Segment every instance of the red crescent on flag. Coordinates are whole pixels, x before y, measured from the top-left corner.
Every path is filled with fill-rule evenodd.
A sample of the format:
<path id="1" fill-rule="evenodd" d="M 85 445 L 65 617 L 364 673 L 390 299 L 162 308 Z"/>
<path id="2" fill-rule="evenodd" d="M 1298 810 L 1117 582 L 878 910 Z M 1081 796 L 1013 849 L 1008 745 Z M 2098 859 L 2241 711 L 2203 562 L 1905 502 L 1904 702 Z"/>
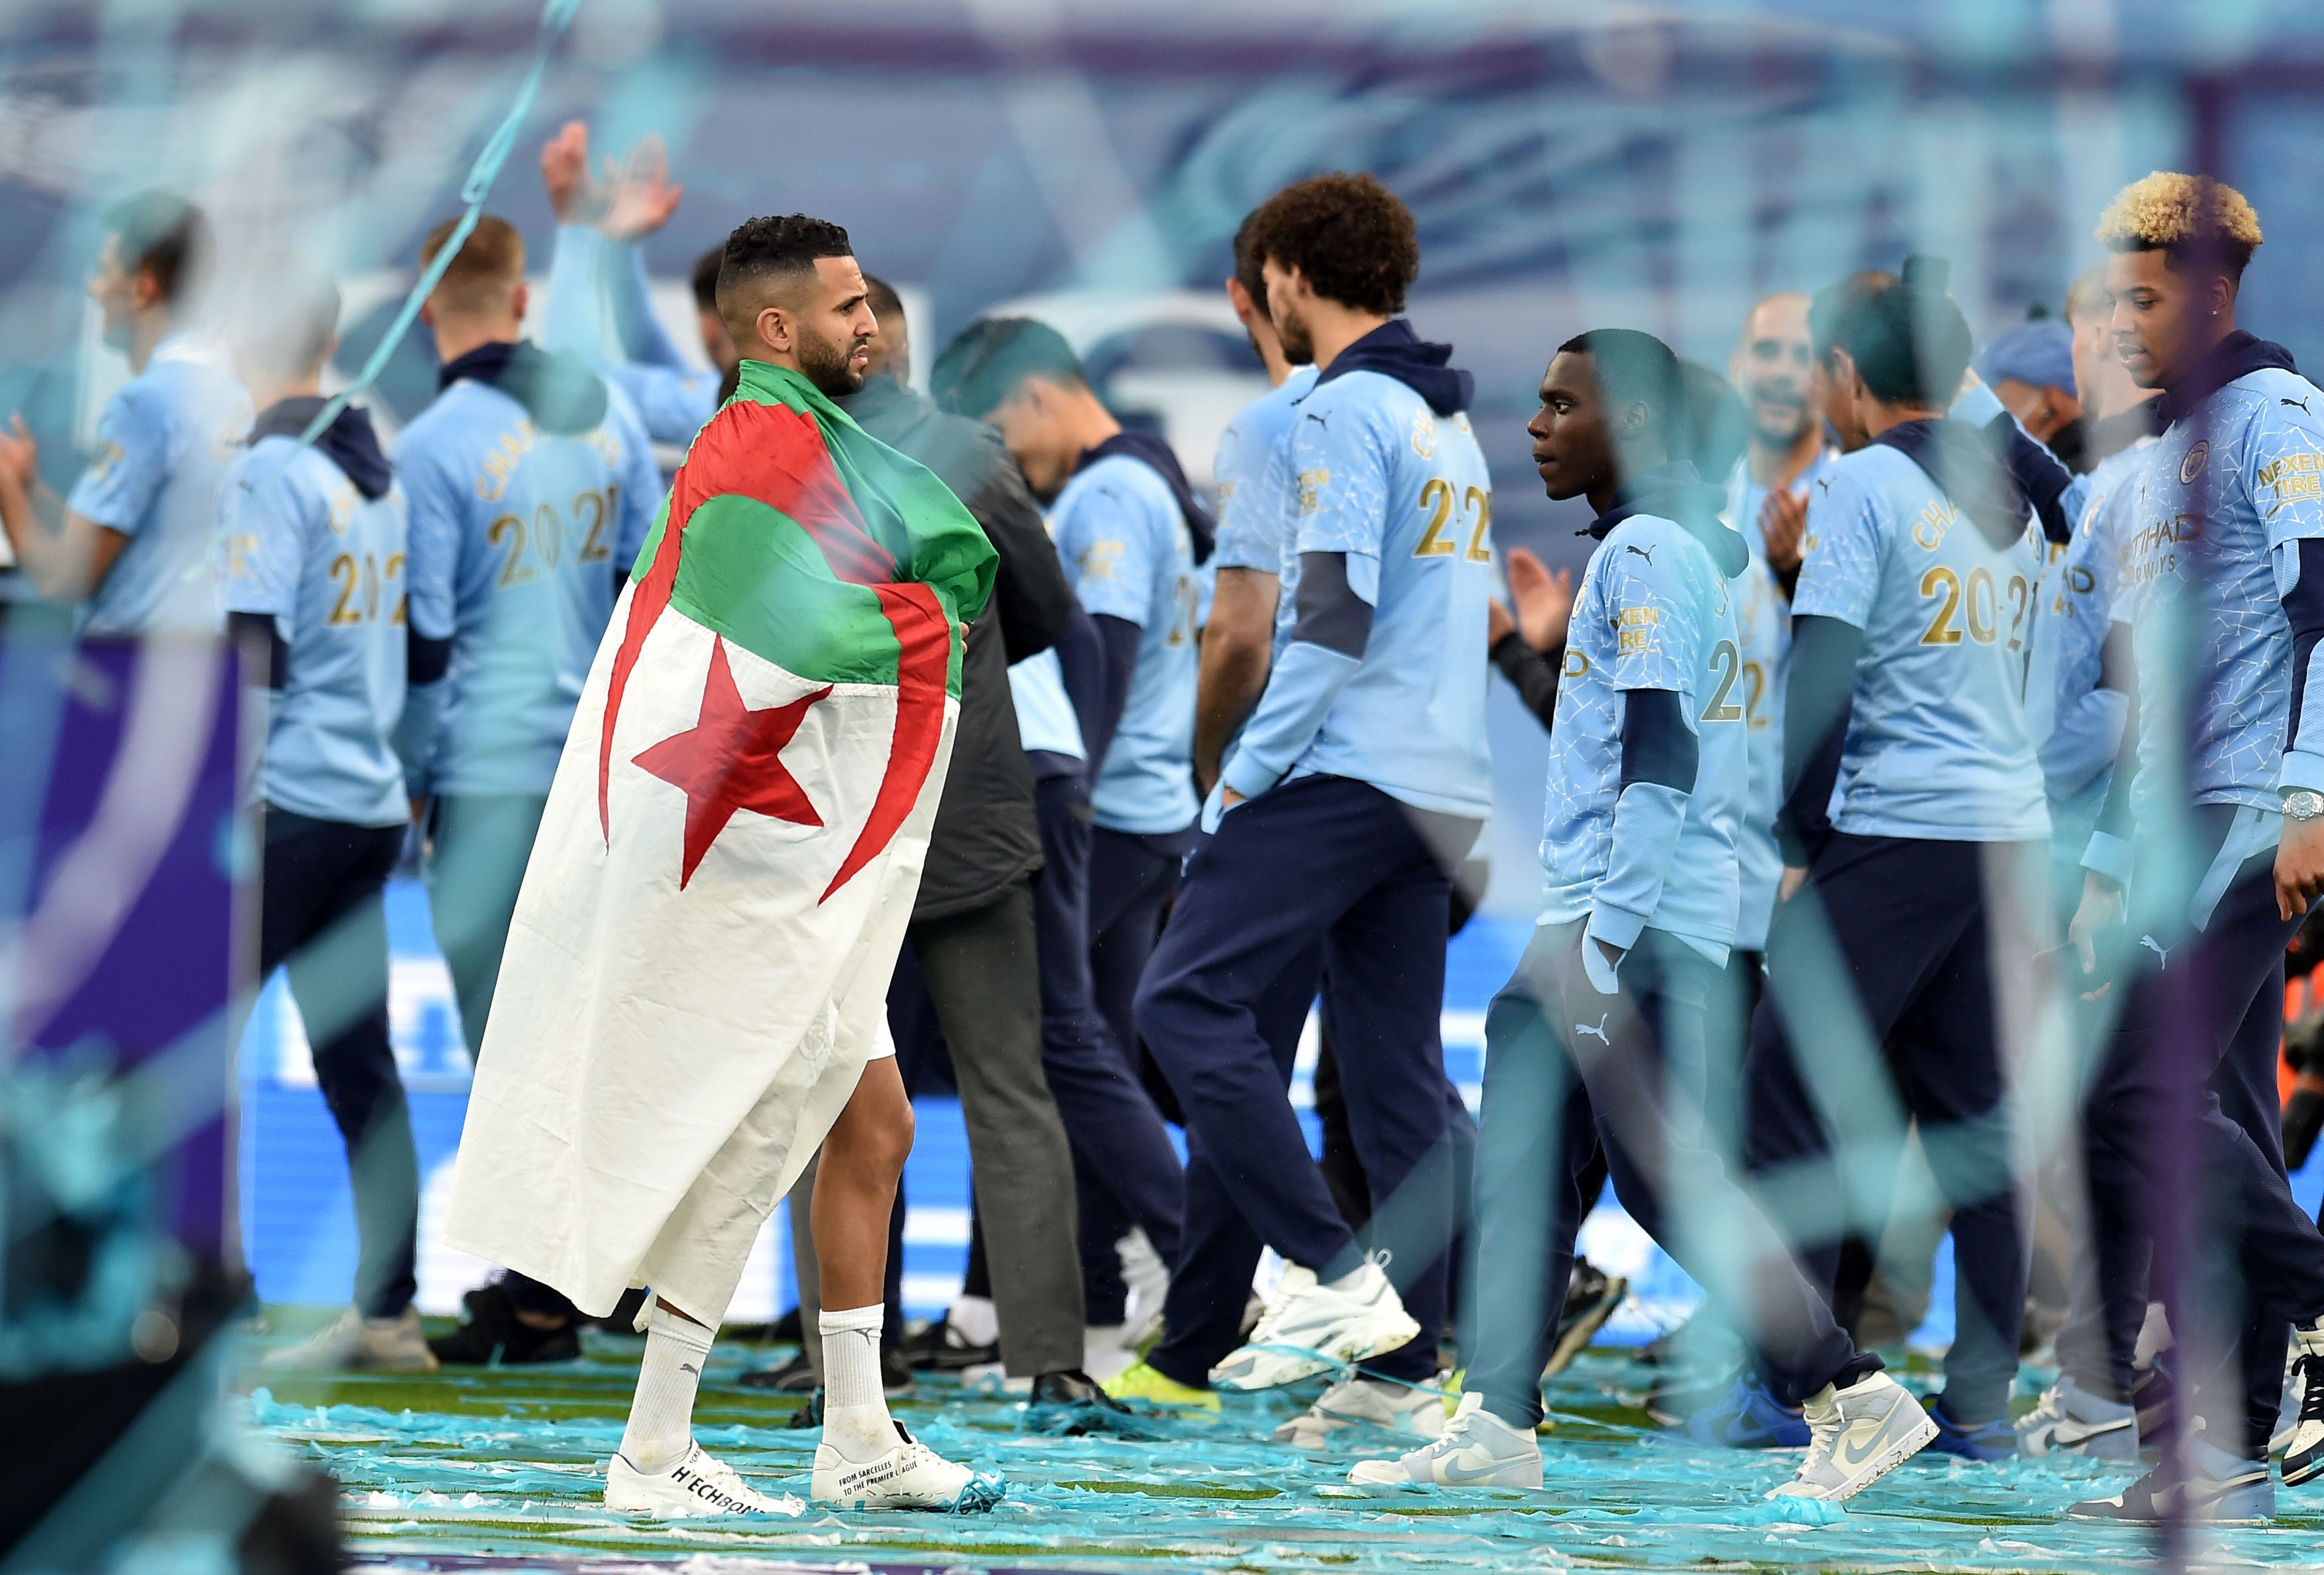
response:
<path id="1" fill-rule="evenodd" d="M 950 622 L 933 588 L 921 583 L 873 586 L 899 646 L 897 712 L 889 762 L 867 822 L 819 902 L 826 900 L 886 847 L 917 803 L 941 744 L 952 639 Z"/>

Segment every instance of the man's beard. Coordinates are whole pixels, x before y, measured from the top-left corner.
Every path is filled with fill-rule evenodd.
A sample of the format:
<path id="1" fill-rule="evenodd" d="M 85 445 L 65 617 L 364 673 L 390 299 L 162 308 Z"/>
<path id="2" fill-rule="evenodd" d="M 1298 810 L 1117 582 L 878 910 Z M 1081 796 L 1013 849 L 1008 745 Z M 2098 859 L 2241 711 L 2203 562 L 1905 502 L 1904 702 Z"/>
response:
<path id="1" fill-rule="evenodd" d="M 800 371 L 823 394 L 836 399 L 852 394 L 861 390 L 864 380 L 864 371 L 854 364 L 854 354 L 869 341 L 852 338 L 836 344 L 803 332 L 800 336 L 798 353 Z"/>
<path id="2" fill-rule="evenodd" d="M 1287 315 L 1285 318 L 1277 320 L 1275 326 L 1286 362 L 1293 365 L 1309 364 L 1314 360 L 1312 336 L 1306 325 L 1296 318 Z"/>

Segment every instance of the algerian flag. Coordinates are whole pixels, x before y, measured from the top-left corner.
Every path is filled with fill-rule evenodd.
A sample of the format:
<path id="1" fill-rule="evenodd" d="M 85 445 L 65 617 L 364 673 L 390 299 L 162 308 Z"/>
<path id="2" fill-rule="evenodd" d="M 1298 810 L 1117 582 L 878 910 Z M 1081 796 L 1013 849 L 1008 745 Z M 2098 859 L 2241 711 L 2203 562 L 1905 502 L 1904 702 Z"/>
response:
<path id="1" fill-rule="evenodd" d="M 703 1322 L 719 1321 L 761 1226 L 822 1140 L 884 1032 L 884 997 L 916 893 L 957 716 L 962 631 L 990 595 L 997 558 L 973 518 L 934 474 L 871 437 L 797 373 L 746 360 L 736 395 L 696 437 L 593 664 L 535 843 L 508 939 L 456 1167 L 446 1241 L 556 1286 L 593 1316 L 609 1312 L 625 1287 L 645 1284 Z"/>

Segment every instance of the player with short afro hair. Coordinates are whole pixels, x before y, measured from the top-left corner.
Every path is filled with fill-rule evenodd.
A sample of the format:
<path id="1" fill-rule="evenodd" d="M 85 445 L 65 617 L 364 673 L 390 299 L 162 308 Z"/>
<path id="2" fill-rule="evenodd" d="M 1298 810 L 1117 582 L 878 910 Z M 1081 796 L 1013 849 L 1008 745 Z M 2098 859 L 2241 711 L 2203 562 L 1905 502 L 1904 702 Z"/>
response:
<path id="1" fill-rule="evenodd" d="M 1252 216 L 1249 244 L 1254 255 L 1302 273 L 1318 296 L 1352 309 L 1389 318 L 1404 311 L 1406 290 L 1418 275 L 1420 258 L 1416 225 L 1407 207 L 1372 175 L 1339 172 L 1311 177 L 1277 193 Z"/>
<path id="2" fill-rule="evenodd" d="M 2240 191 L 2205 176 L 2157 170 L 2122 189 L 2102 216 L 2094 235 L 2113 252 L 2163 251 L 2173 269 L 2183 272 L 2190 261 L 2204 260 L 2237 281 L 2264 237 L 2256 212 Z"/>

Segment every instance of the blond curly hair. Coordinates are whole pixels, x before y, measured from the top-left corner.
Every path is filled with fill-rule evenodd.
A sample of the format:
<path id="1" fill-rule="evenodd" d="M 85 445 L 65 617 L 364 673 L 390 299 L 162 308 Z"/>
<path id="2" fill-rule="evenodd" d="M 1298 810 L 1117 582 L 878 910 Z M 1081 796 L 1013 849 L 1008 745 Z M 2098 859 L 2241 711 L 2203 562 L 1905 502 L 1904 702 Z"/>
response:
<path id="1" fill-rule="evenodd" d="M 2237 277 L 2264 238 L 2255 208 L 2240 192 L 2209 177 L 2157 170 L 2123 189 L 2105 212 L 2094 235 L 2103 244 L 2116 252 L 2164 250 L 2176 265 L 2200 248 L 2212 251 Z"/>

